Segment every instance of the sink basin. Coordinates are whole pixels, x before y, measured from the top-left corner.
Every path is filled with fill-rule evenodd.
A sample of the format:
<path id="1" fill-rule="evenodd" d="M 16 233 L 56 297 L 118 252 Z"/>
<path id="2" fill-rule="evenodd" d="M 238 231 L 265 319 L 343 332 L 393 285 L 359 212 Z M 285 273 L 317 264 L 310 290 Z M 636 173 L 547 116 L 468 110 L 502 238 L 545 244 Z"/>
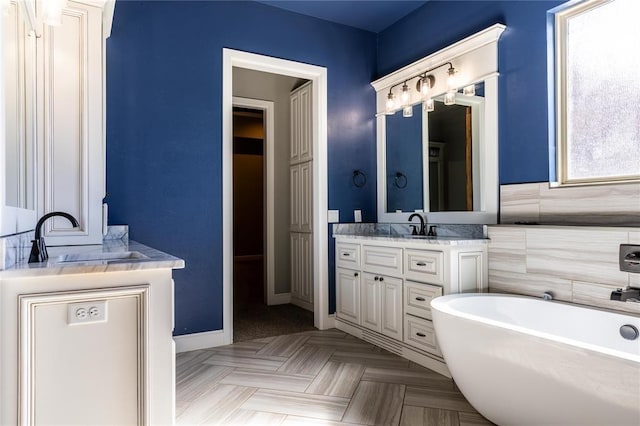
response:
<path id="1" fill-rule="evenodd" d="M 61 255 L 57 258 L 56 263 L 68 263 L 95 262 L 112 262 L 132 260 L 148 259 L 148 257 L 137 251 L 128 251 L 126 252 L 105 252 L 83 253 Z"/>

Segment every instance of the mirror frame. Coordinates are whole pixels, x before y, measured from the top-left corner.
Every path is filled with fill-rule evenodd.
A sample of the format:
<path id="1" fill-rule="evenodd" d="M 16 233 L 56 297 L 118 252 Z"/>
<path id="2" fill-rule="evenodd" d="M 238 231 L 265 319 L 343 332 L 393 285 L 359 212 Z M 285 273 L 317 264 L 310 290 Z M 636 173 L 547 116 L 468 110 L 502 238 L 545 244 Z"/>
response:
<path id="1" fill-rule="evenodd" d="M 408 221 L 408 216 L 414 212 L 392 213 L 387 212 L 386 185 L 386 120 L 385 107 L 387 95 L 391 87 L 408 80 L 426 70 L 451 62 L 459 72 L 460 87 L 481 81 L 485 84 L 484 116 L 479 120 L 482 124 L 478 149 L 479 153 L 480 183 L 481 192 L 479 210 L 463 211 L 421 212 L 432 223 L 479 224 L 496 224 L 498 219 L 499 198 L 498 161 L 498 58 L 497 41 L 507 26 L 496 24 L 371 83 L 376 91 L 377 112 L 376 116 L 377 132 L 377 192 L 378 222 L 402 223 Z M 446 70 L 442 68 L 433 73 L 437 78 L 433 89 L 434 98 L 446 91 Z M 423 120 L 423 170 L 428 170 L 428 156 L 424 156 L 428 149 L 428 134 L 425 130 L 429 123 Z M 410 103 L 414 104 L 420 101 L 418 93 L 413 93 Z M 424 208 L 428 208 L 428 203 L 424 203 Z M 393 92 L 400 89 L 396 87 Z"/>

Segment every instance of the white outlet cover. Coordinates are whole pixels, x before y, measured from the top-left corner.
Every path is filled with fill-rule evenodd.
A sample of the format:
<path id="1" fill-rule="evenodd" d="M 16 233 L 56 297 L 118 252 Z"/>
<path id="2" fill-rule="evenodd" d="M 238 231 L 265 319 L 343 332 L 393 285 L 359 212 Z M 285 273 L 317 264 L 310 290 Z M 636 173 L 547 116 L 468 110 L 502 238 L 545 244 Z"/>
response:
<path id="1" fill-rule="evenodd" d="M 328 214 L 327 219 L 328 223 L 335 223 L 339 222 L 339 210 L 328 210 Z"/>
<path id="2" fill-rule="evenodd" d="M 354 221 L 357 222 L 362 222 L 362 214 L 361 210 L 354 210 Z"/>
<path id="3" fill-rule="evenodd" d="M 100 300 L 98 301 L 86 301 L 75 303 L 71 303 L 67 305 L 67 321 L 68 325 L 79 325 L 103 322 L 107 322 L 107 300 Z"/>

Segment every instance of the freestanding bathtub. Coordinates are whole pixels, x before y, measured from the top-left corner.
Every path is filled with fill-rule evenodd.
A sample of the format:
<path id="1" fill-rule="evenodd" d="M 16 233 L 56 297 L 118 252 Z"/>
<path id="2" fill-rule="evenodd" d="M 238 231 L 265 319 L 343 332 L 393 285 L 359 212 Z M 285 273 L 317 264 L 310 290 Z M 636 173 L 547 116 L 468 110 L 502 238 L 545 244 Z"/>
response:
<path id="1" fill-rule="evenodd" d="M 498 425 L 559 425 L 640 426 L 640 339 L 626 341 L 619 332 L 621 325 L 630 324 L 640 330 L 640 318 L 561 303 L 525 297 L 491 294 L 455 294 L 436 298 L 431 302 L 433 321 L 438 342 L 448 367 L 456 383 L 469 402 L 483 415 Z"/>

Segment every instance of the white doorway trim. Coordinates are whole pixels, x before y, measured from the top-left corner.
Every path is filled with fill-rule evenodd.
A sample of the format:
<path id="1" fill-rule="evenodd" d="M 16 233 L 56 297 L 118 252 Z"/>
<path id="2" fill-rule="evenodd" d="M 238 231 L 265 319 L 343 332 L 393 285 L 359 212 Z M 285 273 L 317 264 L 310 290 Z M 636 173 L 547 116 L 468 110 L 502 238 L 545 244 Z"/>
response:
<path id="1" fill-rule="evenodd" d="M 237 97 L 233 97 L 233 107 L 249 108 L 263 111 L 264 115 L 264 129 L 265 133 L 264 142 L 265 174 L 264 202 L 266 207 L 265 212 L 265 244 L 264 248 L 265 256 L 267 305 L 275 304 L 276 299 L 282 299 L 281 295 L 276 296 L 275 291 L 275 258 L 274 254 L 275 246 L 274 188 L 275 190 L 274 173 L 274 110 L 275 112 L 274 102 L 249 98 Z"/>
<path id="2" fill-rule="evenodd" d="M 232 171 L 233 149 L 232 125 L 233 121 L 233 93 L 232 89 L 233 75 L 233 67 L 237 67 L 311 80 L 313 89 L 313 189 L 314 265 L 314 326 L 320 329 L 333 328 L 334 320 L 328 313 L 328 236 L 327 213 L 327 68 L 224 48 L 223 53 L 222 96 L 222 215 L 223 253 L 223 334 L 226 345 L 232 343 L 233 337 L 233 197 Z"/>

